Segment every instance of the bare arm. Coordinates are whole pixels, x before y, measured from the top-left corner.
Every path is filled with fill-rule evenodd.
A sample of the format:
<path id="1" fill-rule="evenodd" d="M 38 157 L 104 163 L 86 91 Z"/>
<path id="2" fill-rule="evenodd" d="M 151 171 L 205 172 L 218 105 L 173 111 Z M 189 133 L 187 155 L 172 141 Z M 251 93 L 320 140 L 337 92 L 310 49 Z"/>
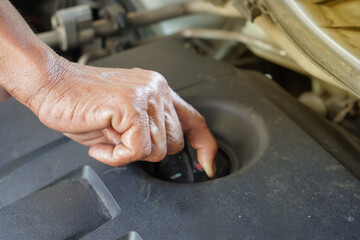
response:
<path id="1" fill-rule="evenodd" d="M 139 69 L 113 69 L 82 66 L 68 61 L 60 57 L 47 46 L 39 40 L 19 14 L 7 0 L 0 0 L 0 86 L 4 88 L 18 100 L 33 111 L 46 126 L 63 133 L 77 142 L 90 146 L 89 154 L 96 159 L 112 166 L 120 166 L 137 160 L 158 161 L 162 160 L 166 154 L 174 154 L 182 150 L 184 144 L 183 133 L 198 152 L 198 158 L 204 169 L 209 176 L 214 176 L 214 158 L 217 151 L 217 144 L 209 130 L 204 119 L 197 111 L 178 96 L 168 85 L 163 76 L 156 72 Z"/>

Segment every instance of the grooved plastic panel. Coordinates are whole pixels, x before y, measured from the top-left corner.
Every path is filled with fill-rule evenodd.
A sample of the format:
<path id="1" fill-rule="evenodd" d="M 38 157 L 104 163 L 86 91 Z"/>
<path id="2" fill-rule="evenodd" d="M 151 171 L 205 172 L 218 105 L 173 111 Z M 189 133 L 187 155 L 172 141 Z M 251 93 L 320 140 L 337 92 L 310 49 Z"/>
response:
<path id="1" fill-rule="evenodd" d="M 183 97 L 195 105 L 206 118 L 209 125 L 219 139 L 230 147 L 239 159 L 239 168 L 230 175 L 213 181 L 191 184 L 178 184 L 162 181 L 147 174 L 139 163 L 117 168 L 109 167 L 88 157 L 88 149 L 44 127 L 31 112 L 12 99 L 0 105 L 0 239 L 75 239 L 90 240 L 141 239 L 230 239 L 357 239 L 360 235 L 360 181 L 354 176 L 359 174 L 360 140 L 314 114 L 282 90 L 272 81 L 259 73 L 243 70 L 237 70 L 225 63 L 201 57 L 185 50 L 178 39 L 166 39 L 97 61 L 93 65 L 108 67 L 139 67 L 156 70 L 163 74 L 174 89 Z"/>
<path id="2" fill-rule="evenodd" d="M 85 167 L 72 173 L 39 191 L 36 192 L 0 210 L 1 221 L 0 222 L 1 239 L 73 239 L 83 235 L 119 215 L 120 209 L 104 185 L 91 167 L 85 166 Z M 20 228 L 17 227 L 19 222 L 22 224 Z"/>

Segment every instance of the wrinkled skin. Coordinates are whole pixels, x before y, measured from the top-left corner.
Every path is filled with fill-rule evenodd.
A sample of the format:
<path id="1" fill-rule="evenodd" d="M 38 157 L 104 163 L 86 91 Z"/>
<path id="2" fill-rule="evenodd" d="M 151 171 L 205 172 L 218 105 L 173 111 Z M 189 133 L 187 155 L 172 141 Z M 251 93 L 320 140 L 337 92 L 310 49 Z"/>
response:
<path id="1" fill-rule="evenodd" d="M 170 88 L 162 75 L 152 71 L 137 69 L 113 69 L 82 66 L 68 61 L 60 57 L 41 41 L 37 37 L 18 13 L 7 0 L 1 0 L 0 5 L 0 69 L 0 85 L 20 102 L 32 110 L 46 126 L 63 133 L 70 138 L 82 144 L 90 146 L 89 155 L 106 164 L 113 166 L 119 166 L 139 160 L 154 162 L 162 160 L 166 154 L 174 154 L 182 150 L 184 145 L 184 134 L 192 145 L 198 150 L 198 159 L 208 176 L 213 177 L 215 172 L 214 158 L 217 151 L 217 144 L 209 130 L 203 117 L 191 106 L 185 102 Z"/>
<path id="2" fill-rule="evenodd" d="M 106 164 L 113 166 L 121 166 L 139 160 L 154 162 L 160 161 L 168 154 L 176 154 L 184 148 L 184 133 L 190 142 L 198 151 L 199 161 L 208 175 L 213 177 L 215 168 L 213 159 L 217 151 L 217 144 L 209 130 L 204 119 L 194 108 L 179 97 L 168 85 L 164 77 L 156 72 L 140 69 L 111 69 L 83 66 L 62 60 L 60 64 L 64 70 L 58 73 L 52 80 L 51 88 L 44 87 L 46 94 L 38 94 L 45 97 L 36 101 L 40 102 L 36 112 L 40 120 L 49 127 L 63 133 L 68 137 L 82 144 L 90 146 L 89 155 L 94 158 Z"/>

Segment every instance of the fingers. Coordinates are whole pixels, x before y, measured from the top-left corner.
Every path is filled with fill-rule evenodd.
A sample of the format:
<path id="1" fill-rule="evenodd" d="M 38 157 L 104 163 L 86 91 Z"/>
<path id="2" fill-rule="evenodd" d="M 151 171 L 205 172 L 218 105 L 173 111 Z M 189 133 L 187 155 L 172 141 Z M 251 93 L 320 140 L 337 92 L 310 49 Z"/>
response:
<path id="1" fill-rule="evenodd" d="M 214 177 L 216 172 L 216 167 L 215 158 L 218 148 L 217 144 L 214 138 L 209 129 L 205 125 L 204 127 L 205 123 L 192 128 L 184 133 L 192 146 L 197 150 L 197 154 L 198 160 L 201 165 L 209 177 Z"/>
<path id="2" fill-rule="evenodd" d="M 182 128 L 187 138 L 190 143 L 197 151 L 198 160 L 201 165 L 209 177 L 214 177 L 216 170 L 215 158 L 218 148 L 216 141 L 214 137 L 208 128 L 205 120 L 192 106 L 188 104 L 182 99 L 174 92 L 172 92 L 174 106 L 182 126 Z"/>
<path id="3" fill-rule="evenodd" d="M 177 111 L 174 106 L 172 91 L 169 87 L 165 79 L 159 74 L 152 74 L 153 80 L 148 86 L 141 91 L 133 90 L 130 96 L 136 96 L 135 101 L 125 104 L 123 108 L 119 110 L 117 104 L 114 104 L 111 110 L 111 126 L 101 131 L 107 141 L 93 141 L 94 145 L 89 149 L 89 155 L 109 165 L 116 166 L 124 165 L 137 160 L 144 160 L 154 162 L 162 160 L 168 154 L 174 154 L 179 152 L 184 148 L 183 127 L 179 119 Z M 208 169 L 206 159 L 211 159 L 211 152 L 209 156 L 205 155 L 207 147 L 203 147 L 209 140 L 202 143 L 203 137 L 207 134 L 212 137 L 204 122 L 201 132 L 195 125 L 198 123 L 194 122 L 194 127 L 190 127 L 186 128 L 190 137 L 190 141 L 198 147 L 200 158 L 204 164 L 204 169 Z M 186 112 L 189 106 L 177 99 L 177 106 L 178 104 L 181 112 Z M 191 137 L 193 134 L 200 134 L 200 136 Z M 210 174 L 213 172 L 206 170 Z"/>
<path id="4" fill-rule="evenodd" d="M 139 160 L 144 160 L 154 162 L 160 161 L 168 154 L 176 154 L 184 148 L 183 129 L 187 138 L 193 147 L 197 149 L 198 159 L 208 176 L 213 177 L 216 170 L 214 158 L 217 151 L 217 145 L 215 140 L 209 130 L 203 117 L 192 107 L 174 93 L 169 92 L 172 99 L 165 101 L 161 98 L 148 100 L 148 110 L 135 111 L 132 113 L 122 114 L 121 117 L 114 117 L 111 121 L 113 126 L 105 129 L 88 133 L 76 134 L 65 134 L 65 135 L 82 144 L 92 146 L 89 151 L 90 156 L 106 164 L 113 166 L 121 166 Z"/>
<path id="5" fill-rule="evenodd" d="M 102 130 L 102 132 L 107 139 L 108 142 L 114 145 L 117 145 L 121 143 L 121 134 L 118 132 L 112 127 L 108 127 L 108 128 Z"/>
<path id="6" fill-rule="evenodd" d="M 146 112 L 141 112 L 139 117 L 135 118 L 131 127 L 124 132 L 121 136 L 121 143 L 116 145 L 103 143 L 93 145 L 89 151 L 89 155 L 94 158 L 108 165 L 115 166 L 120 166 L 125 165 L 138 160 L 145 159 L 149 157 L 151 153 L 151 141 L 149 125 L 149 118 Z M 114 129 L 118 131 L 116 125 L 113 125 Z"/>
<path id="7" fill-rule="evenodd" d="M 167 111 L 165 111 L 165 124 L 166 128 L 167 150 L 167 154 L 176 154 L 183 150 L 184 146 L 184 136 L 180 121 L 173 105 L 171 100 L 171 106 L 167 106 Z"/>
<path id="8" fill-rule="evenodd" d="M 79 143 L 87 146 L 91 146 L 100 143 L 108 143 L 108 140 L 100 130 L 98 131 L 91 132 L 85 133 L 78 133 L 74 134 L 68 133 L 64 133 L 64 135 Z"/>
<path id="9" fill-rule="evenodd" d="M 166 133 L 167 154 L 175 154 L 183 150 L 184 146 L 184 140 L 182 128 L 177 114 L 173 104 L 172 91 L 167 82 L 161 75 L 162 82 L 161 80 L 159 83 L 161 91 L 163 108 L 164 116 L 164 121 Z"/>
<path id="10" fill-rule="evenodd" d="M 79 143 L 87 146 L 91 146 L 100 143 L 109 143 L 115 145 L 119 144 L 121 141 L 121 134 L 120 134 L 111 127 L 105 129 L 91 132 L 83 133 L 64 133 L 64 135 Z"/>
<path id="11" fill-rule="evenodd" d="M 147 112 L 149 117 L 149 123 L 151 142 L 152 150 L 150 156 L 144 160 L 152 162 L 156 162 L 161 160 L 166 157 L 167 149 L 166 129 L 165 126 L 165 117 L 164 108 L 161 99 L 156 100 L 152 99 L 149 103 Z"/>
<path id="12" fill-rule="evenodd" d="M 161 108 L 162 104 L 160 100 L 149 100 L 149 104 L 147 112 L 143 112 L 141 116 L 136 120 L 134 125 L 122 134 L 118 132 L 126 128 L 127 122 L 134 122 L 133 115 L 125 116 L 126 119 L 121 120 L 117 119 L 113 120 L 114 127 L 108 128 L 102 131 L 107 138 L 107 142 L 103 142 L 93 145 L 89 151 L 90 156 L 106 164 L 113 166 L 121 166 L 137 160 L 144 160 L 152 162 L 156 162 L 161 160 L 165 157 L 167 153 L 174 154 L 182 150 L 184 146 L 184 142 L 182 128 L 174 107 L 171 108 L 172 104 L 166 104 Z"/>
<path id="13" fill-rule="evenodd" d="M 184 147 L 184 140 L 183 133 L 180 122 L 177 115 L 175 110 L 172 104 L 172 99 L 162 108 L 158 106 L 163 105 L 160 103 L 156 106 L 154 102 L 150 102 L 148 110 L 149 118 L 150 131 L 152 144 L 152 152 L 150 156 L 145 160 L 152 162 L 156 162 L 161 160 L 165 158 L 166 154 L 175 154 L 181 151 Z"/>
<path id="14" fill-rule="evenodd" d="M 199 117 L 192 115 L 196 111 L 179 98 L 174 97 L 172 92 L 163 76 L 156 72 L 138 69 L 131 70 L 119 69 L 100 69 L 88 67 L 82 67 L 74 76 L 70 70 L 65 77 L 69 80 L 71 86 L 62 85 L 57 88 L 63 94 L 53 94 L 57 97 L 47 99 L 46 104 L 42 104 L 42 108 L 37 110 L 40 120 L 53 129 L 64 132 L 69 137 L 83 144 L 91 146 L 89 154 L 93 157 L 107 164 L 114 166 L 123 165 L 138 160 L 158 161 L 165 157 L 166 153 L 175 154 L 183 149 L 184 144 L 182 128 L 190 141 L 199 151 L 199 161 L 204 164 L 204 168 L 210 174 L 214 173 L 208 166 L 213 160 L 213 153 L 216 149 L 216 144 L 204 121 L 199 121 Z M 178 120 L 180 115 L 183 121 Z"/>

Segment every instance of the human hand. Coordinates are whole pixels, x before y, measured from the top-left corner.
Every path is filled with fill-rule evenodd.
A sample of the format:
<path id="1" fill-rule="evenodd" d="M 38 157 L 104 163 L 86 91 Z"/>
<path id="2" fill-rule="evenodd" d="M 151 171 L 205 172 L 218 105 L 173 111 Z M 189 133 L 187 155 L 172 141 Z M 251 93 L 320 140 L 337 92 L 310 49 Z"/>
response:
<path id="1" fill-rule="evenodd" d="M 214 160 L 217 150 L 217 145 L 213 136 L 210 132 L 203 117 L 191 106 L 178 96 L 168 85 L 163 76 L 156 72 L 139 69 L 114 69 L 83 66 L 59 58 L 54 64 L 49 79 L 40 89 L 36 96 L 28 99 L 28 104 L 46 126 L 63 133 L 70 138 L 82 144 L 90 146 L 89 155 L 94 158 L 106 164 L 113 166 L 121 166 L 139 160 L 154 162 L 160 161 L 168 154 L 176 154 L 184 148 L 184 133 L 192 146 L 197 150 L 198 160 L 209 177 L 214 176 L 215 166 Z"/>
<path id="2" fill-rule="evenodd" d="M 19 101 L 32 110 L 44 124 L 53 129 L 63 133 L 77 142 L 90 146 L 89 155 L 111 166 L 120 166 L 137 160 L 160 161 L 167 154 L 174 154 L 182 150 L 184 145 L 183 132 L 197 151 L 199 161 L 209 177 L 214 176 L 215 163 L 214 158 L 217 151 L 217 145 L 205 122 L 204 118 L 192 107 L 181 99 L 167 84 L 166 80 L 159 73 L 138 69 L 111 69 L 82 66 L 70 62 L 60 57 L 36 36 L 9 1 L 1 1 L 0 8 L 0 46 L 2 50 L 0 56 L 0 87 L 4 88 Z"/>

